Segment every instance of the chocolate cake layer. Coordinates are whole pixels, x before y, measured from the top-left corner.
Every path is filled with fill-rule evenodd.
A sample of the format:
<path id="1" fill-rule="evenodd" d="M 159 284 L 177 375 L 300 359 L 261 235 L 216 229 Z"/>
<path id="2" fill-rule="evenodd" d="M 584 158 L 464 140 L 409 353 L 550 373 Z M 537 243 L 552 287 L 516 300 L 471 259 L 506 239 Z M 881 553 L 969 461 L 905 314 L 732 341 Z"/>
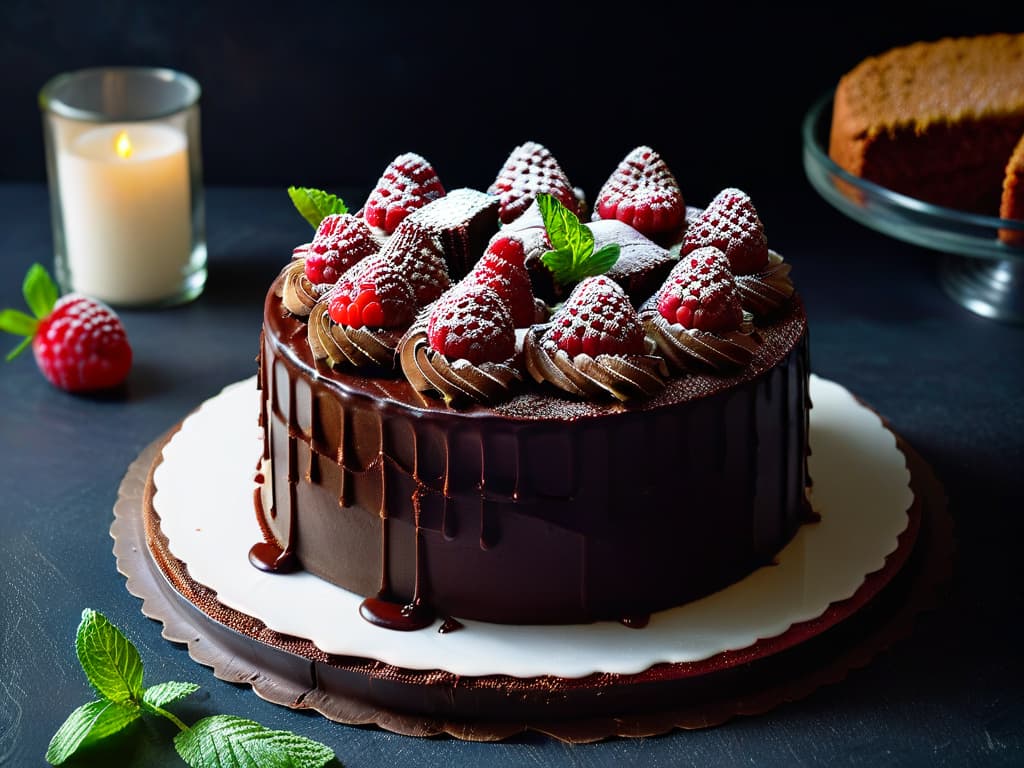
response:
<path id="1" fill-rule="evenodd" d="M 366 376 L 335 371 L 312 358 L 306 340 L 306 325 L 283 309 L 274 284 L 267 296 L 261 354 L 264 493 L 258 511 L 268 542 L 256 552 L 265 567 L 298 566 L 369 599 L 367 617 L 398 628 L 415 628 L 437 615 L 505 623 L 576 623 L 608 619 L 642 624 L 648 613 L 692 600 L 733 582 L 772 559 L 810 513 L 805 497 L 809 368 L 805 315 L 798 300 L 777 324 L 760 330 L 763 340 L 751 365 L 734 377 L 684 375 L 673 379 L 659 396 L 631 405 L 575 401 L 533 384 L 500 405 L 453 410 L 414 391 L 399 374 Z"/>

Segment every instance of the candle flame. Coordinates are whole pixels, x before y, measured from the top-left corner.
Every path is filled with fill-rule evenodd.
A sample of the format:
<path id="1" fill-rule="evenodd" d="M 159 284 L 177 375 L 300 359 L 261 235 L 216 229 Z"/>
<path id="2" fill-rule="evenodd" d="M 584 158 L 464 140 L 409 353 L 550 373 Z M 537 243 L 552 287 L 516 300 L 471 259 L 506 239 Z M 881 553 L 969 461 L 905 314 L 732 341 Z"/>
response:
<path id="1" fill-rule="evenodd" d="M 116 137 L 115 142 L 115 150 L 118 156 L 124 159 L 129 158 L 133 150 L 132 144 L 128 136 L 126 131 L 122 130 Z"/>

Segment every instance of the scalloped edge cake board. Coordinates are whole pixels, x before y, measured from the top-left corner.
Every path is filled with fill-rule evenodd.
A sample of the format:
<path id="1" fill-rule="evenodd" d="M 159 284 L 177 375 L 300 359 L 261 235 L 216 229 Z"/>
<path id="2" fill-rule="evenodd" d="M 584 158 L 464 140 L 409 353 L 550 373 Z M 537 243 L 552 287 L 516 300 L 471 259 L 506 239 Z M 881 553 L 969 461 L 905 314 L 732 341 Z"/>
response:
<path id="1" fill-rule="evenodd" d="M 365 623 L 357 612 L 359 597 L 304 573 L 285 576 L 265 574 L 249 566 L 246 550 L 260 535 L 252 507 L 255 460 L 259 453 L 254 379 L 237 382 L 192 412 L 172 434 L 144 451 L 125 478 L 113 528 L 119 567 L 129 578 L 129 590 L 146 599 L 144 611 L 165 621 L 165 637 L 191 644 L 188 632 L 168 632 L 173 624 L 211 627 L 217 622 L 188 601 L 153 559 L 176 561 L 199 586 L 213 592 L 224 610 L 250 618 L 263 639 L 298 638 L 302 658 L 358 657 L 404 670 L 441 671 L 446 675 L 482 679 L 494 675 L 528 679 L 544 676 L 583 682 L 597 675 L 610 675 L 626 685 L 640 682 L 652 668 L 667 665 L 679 679 L 717 673 L 797 648 L 853 616 L 887 586 L 910 555 L 921 519 L 911 512 L 919 506 L 909 485 L 913 478 L 896 438 L 873 412 L 837 384 L 812 375 L 811 474 L 815 481 L 813 501 L 822 521 L 804 526 L 773 567 L 764 567 L 739 583 L 694 603 L 653 615 L 647 628 L 636 630 L 611 622 L 561 627 L 512 627 L 467 621 L 460 631 L 441 635 L 435 627 L 412 633 L 393 632 Z M 265 697 L 290 706 L 311 706 L 342 722 L 373 722 L 396 731 L 421 733 L 423 725 L 396 724 L 406 713 L 364 705 L 358 718 L 348 706 L 291 694 Z M 139 562 L 129 563 L 123 544 L 145 526 L 138 525 L 146 499 L 152 502 L 167 550 L 153 553 L 145 545 L 142 566 L 151 572 L 148 586 L 139 588 L 143 575 Z M 445 723 L 427 731 L 452 733 L 463 738 L 502 738 L 500 727 Z M 577 742 L 616 734 L 592 726 L 569 736 L 563 721 L 554 735 Z M 177 622 L 168 620 L 168 586 L 186 608 Z M 218 434 L 217 451 L 210 451 L 209 434 Z M 326 621 L 303 623 L 309 615 L 329 617 Z M 331 605 L 331 610 L 310 611 L 309 605 Z M 152 479 L 155 489 L 144 480 L 139 494 L 139 474 Z M 148 612 L 163 594 L 163 609 Z M 215 659 L 203 658 L 224 678 Z M 277 694 L 290 686 L 278 679 Z"/>

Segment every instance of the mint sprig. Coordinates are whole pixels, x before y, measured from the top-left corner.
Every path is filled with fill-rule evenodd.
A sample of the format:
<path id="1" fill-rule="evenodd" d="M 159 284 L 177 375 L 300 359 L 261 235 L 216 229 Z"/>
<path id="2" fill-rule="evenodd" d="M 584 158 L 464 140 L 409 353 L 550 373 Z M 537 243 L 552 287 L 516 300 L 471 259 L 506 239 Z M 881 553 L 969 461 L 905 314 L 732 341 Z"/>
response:
<path id="1" fill-rule="evenodd" d="M 536 198 L 552 248 L 541 257 L 542 261 L 552 273 L 556 281 L 564 287 L 578 282 L 586 277 L 605 273 L 618 259 L 621 247 L 616 243 L 609 243 L 595 252 L 593 232 L 581 223 L 577 216 L 552 195 L 540 192 Z"/>
<path id="2" fill-rule="evenodd" d="M 36 333 L 40 322 L 50 314 L 59 296 L 58 288 L 45 268 L 36 262 L 30 267 L 23 282 L 22 291 L 26 303 L 33 315 L 28 314 L 19 310 L 9 309 L 0 310 L 0 330 L 19 336 L 24 336 L 23 340 L 6 357 L 7 362 L 13 360 L 30 344 Z"/>
<path id="3" fill-rule="evenodd" d="M 253 721 L 226 715 L 208 716 L 189 726 L 163 707 L 199 690 L 196 684 L 172 681 L 144 688 L 142 659 L 133 644 L 101 614 L 91 609 L 85 609 L 77 631 L 75 643 L 76 653 L 90 683 L 101 698 L 76 708 L 54 735 L 44 756 L 51 765 L 60 765 L 82 748 L 94 744 L 126 727 L 146 713 L 165 717 L 180 729 L 173 742 L 179 755 L 191 768 L 248 768 L 255 766 L 274 768 L 320 768 L 335 758 L 333 751 L 325 745 L 289 732 L 271 730 Z"/>
<path id="4" fill-rule="evenodd" d="M 205 718 L 186 731 L 181 732 L 174 737 L 175 747 L 182 759 L 192 766 L 258 766 L 262 768 L 294 768 L 300 766 L 321 766 L 335 757 L 330 747 L 286 731 L 273 731 L 253 721 L 229 715 L 220 715 Z"/>
<path id="5" fill-rule="evenodd" d="M 347 207 L 341 198 L 318 189 L 312 188 L 290 186 L 287 191 L 295 207 L 302 216 L 316 229 L 324 218 L 333 214 L 343 214 L 348 212 Z"/>

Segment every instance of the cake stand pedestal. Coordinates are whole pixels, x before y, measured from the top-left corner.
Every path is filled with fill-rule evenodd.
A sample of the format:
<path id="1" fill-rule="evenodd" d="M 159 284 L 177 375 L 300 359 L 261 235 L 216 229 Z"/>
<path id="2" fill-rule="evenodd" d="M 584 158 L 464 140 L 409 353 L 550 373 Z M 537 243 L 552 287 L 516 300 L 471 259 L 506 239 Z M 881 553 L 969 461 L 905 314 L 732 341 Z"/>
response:
<path id="1" fill-rule="evenodd" d="M 988 260 L 959 256 L 947 255 L 942 260 L 939 270 L 940 283 L 947 294 L 955 301 L 976 314 L 993 319 L 1016 323 L 1024 323 L 1024 261 L 1010 261 Z"/>
<path id="2" fill-rule="evenodd" d="M 314 709 L 333 721 L 349 724 L 373 724 L 394 732 L 417 736 L 445 734 L 465 740 L 494 741 L 531 729 L 573 743 L 620 737 L 651 736 L 679 728 L 700 728 L 720 724 L 738 715 L 756 715 L 807 696 L 823 685 L 838 682 L 910 632 L 916 615 L 937 605 L 941 586 L 949 579 L 953 538 L 943 490 L 926 463 L 897 437 L 909 471 L 913 501 L 907 513 L 908 524 L 882 568 L 867 575 L 852 597 L 833 603 L 817 617 L 794 624 L 783 633 L 693 662 L 657 664 L 636 674 L 593 673 L 577 679 L 546 675 L 526 679 L 502 674 L 468 677 L 436 669 L 406 669 L 370 658 L 327 654 L 310 641 L 274 631 L 257 618 L 219 603 L 215 591 L 191 578 L 187 566 L 170 553 L 154 504 L 153 474 L 177 428 L 147 447 L 130 466 L 121 485 L 111 528 L 118 568 L 127 578 L 127 590 L 143 600 L 142 613 L 162 623 L 164 639 L 185 644 L 192 659 L 211 668 L 219 679 L 250 685 L 261 698 L 294 709 Z M 562 712 L 553 718 L 548 703 Z"/>

